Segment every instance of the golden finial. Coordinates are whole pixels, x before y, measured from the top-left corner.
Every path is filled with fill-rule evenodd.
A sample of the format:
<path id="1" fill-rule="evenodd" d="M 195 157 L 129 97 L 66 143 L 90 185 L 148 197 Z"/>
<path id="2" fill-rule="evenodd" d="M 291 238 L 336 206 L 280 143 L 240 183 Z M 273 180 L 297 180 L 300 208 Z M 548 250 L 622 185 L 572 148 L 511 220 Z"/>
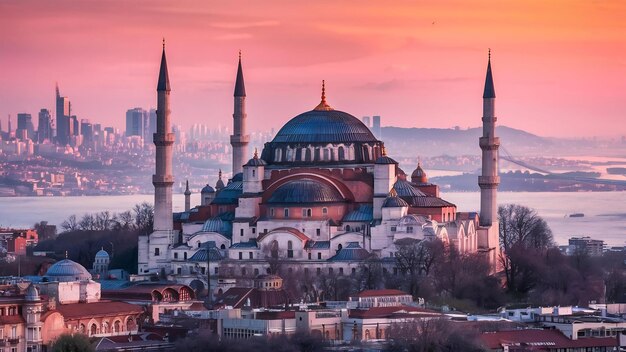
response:
<path id="1" fill-rule="evenodd" d="M 65 254 L 65 259 L 68 259 L 68 252 L 66 249 Z"/>
<path id="2" fill-rule="evenodd" d="M 491 55 L 491 50 L 489 47 L 488 52 L 488 58 L 490 61 Z"/>
<path id="3" fill-rule="evenodd" d="M 382 149 L 382 156 L 387 156 L 386 148 L 383 144 Z"/>
<path id="4" fill-rule="evenodd" d="M 254 155 L 254 159 L 258 159 L 258 151 L 256 147 L 255 146 Z"/>
<path id="5" fill-rule="evenodd" d="M 222 171 L 223 170 L 219 169 L 218 176 L 219 180 L 220 179 L 222 178 Z"/>
<path id="6" fill-rule="evenodd" d="M 238 54 L 239 58 L 239 61 L 241 61 L 242 52 L 240 49 Z"/>
<path id="7" fill-rule="evenodd" d="M 321 101 L 318 105 L 314 110 L 323 111 L 328 111 L 333 110 L 332 107 L 329 106 L 326 101 L 325 90 L 325 80 L 322 80 L 322 88 Z"/>
<path id="8" fill-rule="evenodd" d="M 420 167 L 421 165 L 421 157 L 418 157 L 418 162 L 417 167 Z"/>
<path id="9" fill-rule="evenodd" d="M 162 40 L 163 50 L 165 49 L 165 40 L 164 36 Z"/>

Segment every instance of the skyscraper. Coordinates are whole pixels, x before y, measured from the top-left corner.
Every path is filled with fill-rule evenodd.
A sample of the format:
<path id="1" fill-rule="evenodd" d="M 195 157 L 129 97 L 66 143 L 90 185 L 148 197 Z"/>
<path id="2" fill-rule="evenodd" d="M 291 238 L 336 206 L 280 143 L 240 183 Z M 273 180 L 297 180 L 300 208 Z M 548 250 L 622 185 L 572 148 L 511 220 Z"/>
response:
<path id="1" fill-rule="evenodd" d="M 61 145 L 65 145 L 69 144 L 71 132 L 70 121 L 71 107 L 69 99 L 66 97 L 62 97 L 61 98 L 59 88 L 57 83 L 56 90 L 56 123 L 57 133 L 56 137 L 57 143 Z"/>
<path id="2" fill-rule="evenodd" d="M 34 139 L 34 127 L 32 122 L 32 118 L 31 114 L 25 113 L 18 113 L 17 118 L 18 116 L 18 126 L 16 132 L 16 136 L 21 139 Z"/>
<path id="3" fill-rule="evenodd" d="M 369 128 L 371 127 L 370 122 L 370 117 L 368 116 L 363 116 L 362 119 L 363 124 Z"/>
<path id="4" fill-rule="evenodd" d="M 375 136 L 375 137 L 380 139 L 381 137 L 381 117 L 379 116 L 374 116 L 372 117 L 373 121 L 371 129 Z"/>
<path id="5" fill-rule="evenodd" d="M 93 130 L 93 126 L 90 122 L 90 121 L 86 119 L 82 119 L 81 121 L 81 125 L 80 130 L 83 137 L 83 145 L 87 147 L 93 147 L 94 135 Z"/>
<path id="6" fill-rule="evenodd" d="M 38 124 L 37 139 L 38 143 L 42 143 L 46 140 L 51 141 L 53 137 L 53 133 L 52 118 L 48 109 L 41 109 L 38 115 Z"/>
<path id="7" fill-rule="evenodd" d="M 148 112 L 141 108 L 135 108 L 127 110 L 126 115 L 126 127 L 125 136 L 140 136 L 145 139 L 146 137 L 146 131 L 149 123 L 149 119 Z"/>

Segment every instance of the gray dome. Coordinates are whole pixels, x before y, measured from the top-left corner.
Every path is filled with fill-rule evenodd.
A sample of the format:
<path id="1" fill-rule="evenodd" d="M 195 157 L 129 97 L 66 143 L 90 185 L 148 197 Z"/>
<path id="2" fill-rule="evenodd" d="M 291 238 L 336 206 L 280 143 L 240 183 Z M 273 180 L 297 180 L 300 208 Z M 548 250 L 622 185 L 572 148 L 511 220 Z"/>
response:
<path id="1" fill-rule="evenodd" d="M 64 259 L 52 265 L 48 270 L 45 275 L 50 281 L 58 281 L 65 282 L 69 281 L 90 280 L 92 277 L 90 273 L 81 265 L 73 261 L 68 259 Z"/>
<path id="2" fill-rule="evenodd" d="M 33 302 L 40 301 L 40 298 L 39 293 L 36 287 L 31 283 L 28 287 L 26 291 L 25 298 L 26 301 Z"/>
<path id="3" fill-rule="evenodd" d="M 95 258 L 109 259 L 109 254 L 104 250 L 102 249 L 96 253 Z"/>
<path id="4" fill-rule="evenodd" d="M 214 193 L 215 193 L 215 189 L 209 185 L 207 184 L 203 189 L 202 187 L 201 194 Z"/>
<path id="5" fill-rule="evenodd" d="M 409 207 L 409 204 L 401 198 L 397 196 L 388 196 L 385 200 L 382 206 L 382 207 L 386 208 L 395 207 Z"/>
<path id="6" fill-rule="evenodd" d="M 377 142 L 377 140 L 368 128 L 357 118 L 347 113 L 336 110 L 311 110 L 293 118 L 284 125 L 277 133 L 272 142 L 275 143 L 337 143 L 342 142 L 346 143 L 361 142 Z"/>
<path id="7" fill-rule="evenodd" d="M 315 203 L 321 203 L 344 202 L 344 199 L 335 188 L 323 183 L 308 179 L 300 179 L 285 183 L 273 192 L 272 196 L 268 199 L 267 203 L 271 204 L 296 203 L 300 204 Z"/>

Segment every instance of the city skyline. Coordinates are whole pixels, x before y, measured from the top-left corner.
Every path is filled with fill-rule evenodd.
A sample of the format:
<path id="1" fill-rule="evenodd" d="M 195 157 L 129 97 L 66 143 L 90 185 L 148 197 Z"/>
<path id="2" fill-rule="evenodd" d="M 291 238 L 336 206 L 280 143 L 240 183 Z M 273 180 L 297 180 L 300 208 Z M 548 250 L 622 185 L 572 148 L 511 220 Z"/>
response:
<path id="1" fill-rule="evenodd" d="M 471 100 L 481 88 L 487 47 L 493 50 L 498 78 L 504 83 L 497 89 L 507 99 L 497 107 L 502 124 L 544 136 L 575 137 L 625 135 L 626 127 L 620 123 L 626 103 L 620 94 L 626 86 L 622 78 L 626 70 L 622 54 L 626 44 L 621 17 L 626 7 L 613 1 L 587 3 L 580 1 L 506 3 L 445 1 L 434 4 L 404 2 L 392 8 L 383 8 L 370 1 L 355 7 L 323 1 L 314 9 L 303 11 L 302 5 L 274 2 L 263 6 L 244 4 L 212 4 L 211 9 L 199 2 L 185 2 L 174 7 L 163 2 L 126 4 L 120 9 L 115 1 L 88 3 L 61 2 L 57 4 L 33 1 L 1 4 L 0 46 L 10 54 L 0 58 L 1 65 L 14 68 L 3 76 L 0 95 L 6 99 L 0 111 L 4 127 L 8 116 L 23 112 L 34 114 L 43 107 L 53 110 L 52 87 L 57 80 L 79 118 L 122 127 L 126 110 L 133 107 L 154 108 L 153 88 L 158 54 L 155 45 L 165 36 L 170 50 L 170 70 L 176 72 L 173 115 L 185 129 L 195 123 L 229 125 L 232 117 L 231 97 L 233 92 L 238 50 L 242 50 L 248 86 L 248 111 L 251 130 L 278 127 L 304 109 L 313 108 L 318 100 L 321 80 L 326 79 L 329 104 L 358 116 L 381 115 L 388 126 L 448 128 L 453 126 L 476 127 L 481 107 Z M 589 125 L 588 119 L 601 122 Z"/>

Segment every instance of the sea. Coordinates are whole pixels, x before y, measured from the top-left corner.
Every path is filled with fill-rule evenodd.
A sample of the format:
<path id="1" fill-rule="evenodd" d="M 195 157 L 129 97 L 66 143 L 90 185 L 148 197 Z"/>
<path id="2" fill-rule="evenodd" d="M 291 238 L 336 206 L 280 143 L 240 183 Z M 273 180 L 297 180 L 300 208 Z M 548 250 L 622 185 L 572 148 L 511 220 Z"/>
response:
<path id="1" fill-rule="evenodd" d="M 513 203 L 527 206 L 534 209 L 545 219 L 552 230 L 556 242 L 561 245 L 567 244 L 569 237 L 589 236 L 595 239 L 603 239 L 608 246 L 626 246 L 626 192 L 498 192 L 498 205 Z M 86 213 L 95 213 L 106 210 L 117 213 L 132 209 L 135 204 L 146 202 L 153 203 L 154 195 L 144 195 L 53 197 L 0 197 L 0 228 L 7 227 L 20 228 L 33 226 L 36 222 L 43 221 L 59 226 L 63 221 L 73 214 L 79 217 Z M 441 197 L 457 205 L 458 211 L 479 211 L 480 192 L 441 192 Z M 184 211 L 184 195 L 176 194 L 173 198 L 175 212 Z M 200 194 L 192 194 L 191 204 L 200 204 Z M 585 214 L 581 217 L 570 217 L 571 214 Z"/>

